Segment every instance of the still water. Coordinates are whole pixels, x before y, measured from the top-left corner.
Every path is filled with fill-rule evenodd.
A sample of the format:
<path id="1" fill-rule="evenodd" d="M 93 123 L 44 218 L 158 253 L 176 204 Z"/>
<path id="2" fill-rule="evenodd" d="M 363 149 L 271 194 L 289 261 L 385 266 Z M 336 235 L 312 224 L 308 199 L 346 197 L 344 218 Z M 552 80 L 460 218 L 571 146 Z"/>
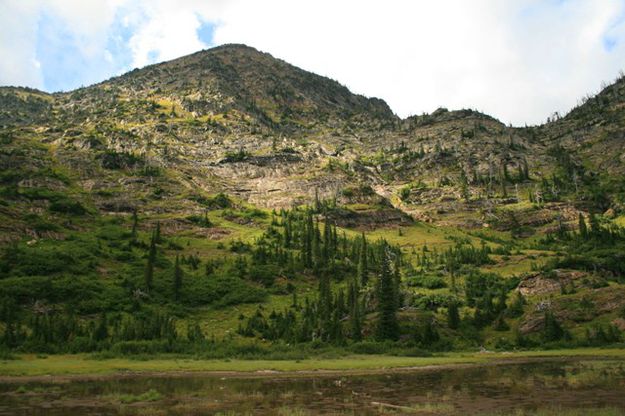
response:
<path id="1" fill-rule="evenodd" d="M 87 380 L 61 380 L 57 382 L 0 383 L 0 415 L 57 416 L 109 415 L 281 415 L 285 416 L 318 415 L 381 415 L 392 414 L 441 415 L 491 415 L 526 414 L 547 409 L 558 414 L 581 408 L 580 416 L 594 409 L 604 409 L 605 414 L 625 415 L 625 362 L 610 360 L 588 360 L 584 361 L 555 361 L 410 371 L 390 372 L 386 374 L 297 376 L 272 375 L 223 377 L 195 374 L 164 376 L 128 376 Z"/>

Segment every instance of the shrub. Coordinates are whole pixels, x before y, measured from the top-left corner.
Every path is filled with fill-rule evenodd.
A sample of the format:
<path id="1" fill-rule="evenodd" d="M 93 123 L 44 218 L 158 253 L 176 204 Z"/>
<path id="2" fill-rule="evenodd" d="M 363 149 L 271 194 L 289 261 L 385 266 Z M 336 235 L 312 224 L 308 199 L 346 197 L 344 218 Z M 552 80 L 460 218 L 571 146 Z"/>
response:
<path id="1" fill-rule="evenodd" d="M 406 282 L 408 286 L 419 287 L 431 289 L 437 289 L 446 287 L 447 285 L 443 279 L 439 277 L 431 276 L 414 276 L 406 278 Z"/>
<path id="2" fill-rule="evenodd" d="M 80 202 L 67 199 L 61 199 L 51 203 L 49 207 L 50 211 L 67 214 L 78 215 L 83 215 L 88 212 Z"/>
<path id="3" fill-rule="evenodd" d="M 269 287 L 273 286 L 276 277 L 280 272 L 280 267 L 273 265 L 255 265 L 250 268 L 249 273 L 250 279 L 256 282 L 260 283 L 265 287 Z"/>

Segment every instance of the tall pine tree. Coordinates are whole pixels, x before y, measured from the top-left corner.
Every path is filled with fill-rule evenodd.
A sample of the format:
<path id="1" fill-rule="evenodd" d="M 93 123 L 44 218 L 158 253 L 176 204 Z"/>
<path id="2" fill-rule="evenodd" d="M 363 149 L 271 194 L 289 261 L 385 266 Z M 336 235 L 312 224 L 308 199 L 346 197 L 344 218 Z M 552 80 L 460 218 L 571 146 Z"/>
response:
<path id="1" fill-rule="evenodd" d="M 367 242 L 365 236 L 363 232 L 361 239 L 361 243 L 359 252 L 357 273 L 358 279 L 359 284 L 363 286 L 363 287 L 367 285 L 368 281 L 368 270 L 367 247 Z"/>
<path id="2" fill-rule="evenodd" d="M 396 314 L 397 303 L 395 287 L 391 270 L 387 244 L 383 243 L 381 249 L 380 269 L 378 289 L 378 316 L 376 326 L 376 338 L 379 340 L 397 340 L 399 337 L 399 326 Z"/>
<path id="3" fill-rule="evenodd" d="M 144 279 L 147 290 L 151 290 L 153 285 L 154 269 L 154 265 L 156 258 L 156 232 L 153 232 L 150 243 L 147 262 Z"/>
<path id="4" fill-rule="evenodd" d="M 138 216 L 136 208 L 134 209 L 133 210 L 132 219 L 133 221 L 131 234 L 132 242 L 136 242 L 138 234 Z"/>
<path id="5" fill-rule="evenodd" d="M 183 272 L 180 266 L 179 257 L 177 254 L 175 261 L 173 285 L 174 295 L 175 300 L 178 301 L 180 297 L 180 291 L 182 287 Z"/>

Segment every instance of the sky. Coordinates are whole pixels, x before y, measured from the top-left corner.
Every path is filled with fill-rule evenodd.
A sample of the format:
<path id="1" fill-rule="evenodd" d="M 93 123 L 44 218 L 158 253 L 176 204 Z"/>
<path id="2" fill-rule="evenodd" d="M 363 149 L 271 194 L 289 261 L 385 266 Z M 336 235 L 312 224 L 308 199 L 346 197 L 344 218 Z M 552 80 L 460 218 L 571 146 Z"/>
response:
<path id="1" fill-rule="evenodd" d="M 226 43 L 244 43 L 307 70 L 335 79 L 356 93 L 383 98 L 399 116 L 429 113 L 439 107 L 476 109 L 518 126 L 542 123 L 556 111 L 563 114 L 579 103 L 582 97 L 600 91 L 603 82 L 611 83 L 625 67 L 625 0 L 174 0 L 0 0 L 0 85 L 28 86 L 50 92 L 70 90 L 95 83 L 138 67 L 167 60 Z"/>

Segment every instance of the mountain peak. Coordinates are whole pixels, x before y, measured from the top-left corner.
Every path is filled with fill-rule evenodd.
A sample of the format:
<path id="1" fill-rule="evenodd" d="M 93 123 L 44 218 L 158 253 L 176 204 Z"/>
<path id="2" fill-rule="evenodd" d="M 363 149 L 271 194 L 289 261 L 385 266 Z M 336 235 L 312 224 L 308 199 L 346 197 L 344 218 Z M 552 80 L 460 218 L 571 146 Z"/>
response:
<path id="1" fill-rule="evenodd" d="M 353 120 L 369 124 L 384 125 L 391 124 L 398 119 L 383 100 L 354 94 L 338 82 L 298 68 L 269 54 L 243 44 L 226 44 L 169 61 L 134 70 L 121 76 L 102 83 L 98 87 L 123 89 L 128 93 L 158 102 L 165 100 L 198 117 L 235 112 L 247 119 L 269 127 L 284 126 L 298 128 L 327 123 L 335 124 Z"/>

